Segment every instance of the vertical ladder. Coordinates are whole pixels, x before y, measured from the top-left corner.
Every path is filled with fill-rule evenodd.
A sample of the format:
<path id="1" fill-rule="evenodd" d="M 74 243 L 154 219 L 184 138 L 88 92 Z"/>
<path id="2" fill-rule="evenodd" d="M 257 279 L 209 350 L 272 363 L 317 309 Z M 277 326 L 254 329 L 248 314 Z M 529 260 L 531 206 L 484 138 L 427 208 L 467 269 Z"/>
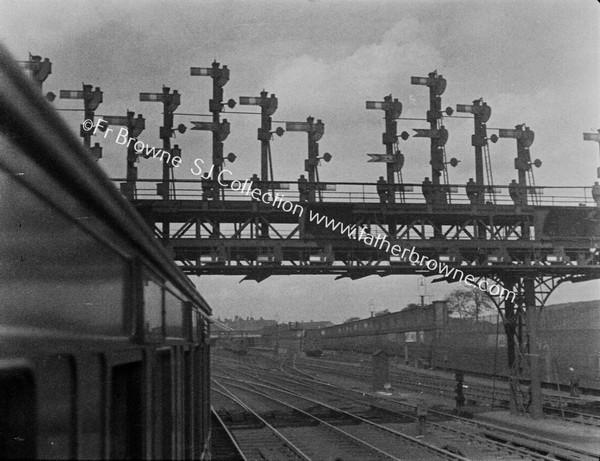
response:
<path id="1" fill-rule="evenodd" d="M 494 188 L 494 184 L 492 170 L 490 153 L 488 144 L 483 147 L 486 176 L 487 181 L 489 198 L 492 203 L 496 205 L 496 193 Z"/>

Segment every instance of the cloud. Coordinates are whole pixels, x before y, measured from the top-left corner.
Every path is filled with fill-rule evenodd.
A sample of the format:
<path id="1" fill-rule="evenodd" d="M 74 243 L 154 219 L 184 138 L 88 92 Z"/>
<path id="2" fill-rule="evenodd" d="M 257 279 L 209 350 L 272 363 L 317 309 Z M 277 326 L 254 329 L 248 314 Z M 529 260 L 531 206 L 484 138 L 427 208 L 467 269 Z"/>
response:
<path id="1" fill-rule="evenodd" d="M 438 52 L 419 38 L 419 31 L 421 24 L 415 18 L 405 17 L 386 31 L 378 43 L 366 44 L 347 54 L 331 60 L 315 57 L 308 51 L 303 55 L 290 58 L 279 63 L 268 83 L 268 87 L 274 91 L 285 96 L 285 104 L 294 108 L 294 112 L 305 112 L 341 116 L 348 114 L 364 116 L 364 98 L 377 99 L 389 93 L 391 88 L 397 88 L 399 83 L 409 84 L 410 73 L 419 69 L 423 72 L 431 71 L 443 61 Z M 344 113 L 338 112 L 343 108 Z"/>
<path id="2" fill-rule="evenodd" d="M 375 180 L 380 173 L 381 168 L 371 167 L 362 172 L 367 152 L 381 152 L 382 113 L 365 110 L 365 100 L 380 100 L 391 92 L 402 101 L 409 101 L 409 95 L 416 94 L 404 108 L 420 106 L 419 112 L 428 99 L 426 89 L 410 86 L 410 75 L 423 75 L 443 65 L 443 58 L 421 35 L 422 23 L 413 17 L 405 15 L 371 43 L 366 43 L 344 51 L 332 59 L 307 50 L 303 54 L 280 60 L 275 66 L 272 75 L 264 85 L 280 98 L 276 119 L 303 120 L 310 115 L 325 122 L 325 135 L 322 141 L 322 152 L 331 151 L 335 160 L 323 170 L 324 180 L 347 180 L 350 176 L 358 180 Z M 286 136 L 281 141 L 281 150 L 286 152 L 304 150 L 305 139 L 301 145 Z M 296 154 L 285 163 L 296 169 L 301 163 Z"/>

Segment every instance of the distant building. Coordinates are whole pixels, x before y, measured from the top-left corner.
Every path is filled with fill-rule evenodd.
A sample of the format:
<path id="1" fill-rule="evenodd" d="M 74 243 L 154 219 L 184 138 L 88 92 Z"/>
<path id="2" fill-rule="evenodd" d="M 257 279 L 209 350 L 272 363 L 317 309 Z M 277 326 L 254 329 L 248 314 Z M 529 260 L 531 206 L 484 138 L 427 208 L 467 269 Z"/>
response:
<path id="1" fill-rule="evenodd" d="M 305 335 L 307 330 L 317 330 L 329 327 L 334 324 L 329 321 L 311 321 L 307 322 L 291 322 L 284 324 L 270 325 L 262 330 L 261 347 L 272 348 L 276 353 L 286 355 L 292 355 L 304 350 Z"/>
<path id="2" fill-rule="evenodd" d="M 212 331 L 259 331 L 266 327 L 277 324 L 277 320 L 266 320 L 261 317 L 260 319 L 255 319 L 252 317 L 248 317 L 245 319 L 236 315 L 233 319 L 225 319 L 221 320 L 220 318 L 213 320 Z"/>

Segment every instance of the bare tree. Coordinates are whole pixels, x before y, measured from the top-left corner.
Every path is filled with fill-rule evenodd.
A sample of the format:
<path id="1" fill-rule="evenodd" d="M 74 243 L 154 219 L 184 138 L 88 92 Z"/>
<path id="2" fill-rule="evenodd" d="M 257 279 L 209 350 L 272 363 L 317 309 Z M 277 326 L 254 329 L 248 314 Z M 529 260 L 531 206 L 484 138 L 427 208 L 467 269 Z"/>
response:
<path id="1" fill-rule="evenodd" d="M 478 321 L 481 316 L 488 315 L 492 315 L 496 313 L 496 308 L 489 296 L 475 286 L 471 288 L 462 288 L 454 290 L 447 298 L 448 308 L 449 313 L 454 313 L 463 318 L 469 318 Z"/>

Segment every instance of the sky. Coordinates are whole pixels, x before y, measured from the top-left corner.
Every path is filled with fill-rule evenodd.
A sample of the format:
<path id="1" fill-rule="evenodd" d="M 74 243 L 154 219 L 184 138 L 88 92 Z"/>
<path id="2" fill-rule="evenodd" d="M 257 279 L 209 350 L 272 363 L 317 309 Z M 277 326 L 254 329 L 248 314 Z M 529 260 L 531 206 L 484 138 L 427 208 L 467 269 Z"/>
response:
<path id="1" fill-rule="evenodd" d="M 524 122 L 536 133 L 531 155 L 544 163 L 534 174 L 537 186 L 591 186 L 596 179 L 599 146 L 582 140 L 582 132 L 600 129 L 600 3 L 594 0 L 548 1 L 425 0 L 363 1 L 284 0 L 212 1 L 46 1 L 0 0 L 0 41 L 21 61 L 30 53 L 50 58 L 53 72 L 44 84 L 44 91 L 79 90 L 82 82 L 100 87 L 105 97 L 96 114 L 124 115 L 127 109 L 144 114 L 147 128 L 139 139 L 152 146 L 161 146 L 158 130 L 162 120 L 160 104 L 138 102 L 138 92 L 160 92 L 163 84 L 183 94 L 178 113 L 207 114 L 212 91 L 210 78 L 190 76 L 189 67 L 209 67 L 214 59 L 230 68 L 230 80 L 225 87 L 225 99 L 259 95 L 263 89 L 278 96 L 279 104 L 273 120 L 304 121 L 309 114 L 326 123 L 319 151 L 332 153 L 333 160 L 319 168 L 321 180 L 373 182 L 385 172 L 381 164 L 366 164 L 366 153 L 381 153 L 382 113 L 365 110 L 365 100 L 381 100 L 390 93 L 403 103 L 403 117 L 423 118 L 428 104 L 428 88 L 410 85 L 410 76 L 425 76 L 435 69 L 448 80 L 442 107 L 468 104 L 481 97 L 493 108 L 489 127 L 511 128 Z M 240 282 L 241 276 L 205 276 L 192 278 L 218 317 L 247 316 L 293 320 L 331 320 L 338 323 L 352 316 L 368 316 L 370 310 L 397 310 L 419 299 L 418 276 L 369 277 L 356 281 L 334 280 L 334 276 L 273 276 L 260 283 Z M 259 118 L 251 115 L 228 114 L 232 132 L 225 142 L 225 153 L 234 152 L 238 159 L 227 167 L 240 179 L 260 171 L 260 145 L 255 136 Z M 451 135 L 445 150 L 462 162 L 449 172 L 451 183 L 464 183 L 474 175 L 474 155 L 470 143 L 472 121 L 445 117 L 445 124 Z M 275 179 L 294 181 L 303 173 L 307 136 L 288 132 L 272 142 Z M 411 138 L 400 145 L 405 157 L 403 181 L 419 183 L 430 173 L 428 140 Z M 210 163 L 211 141 L 209 132 L 188 131 L 174 140 L 183 150 L 183 165 L 176 173 L 176 178 L 191 178 L 192 159 L 201 158 Z M 503 140 L 490 146 L 495 184 L 507 185 L 514 177 L 515 142 Z M 600 298 L 600 282 L 561 285 L 548 301 L 556 303 Z M 125 177 L 125 148 L 106 138 L 100 164 L 111 177 Z M 149 158 L 138 165 L 140 179 L 160 176 L 160 162 Z M 459 285 L 440 283 L 427 286 L 427 299 L 442 299 Z M 398 121 L 399 131 L 428 127 L 426 121 Z M 60 112 L 77 132 L 82 113 Z M 81 101 L 55 100 L 56 108 L 80 108 Z M 209 119 L 182 115 L 175 118 L 176 124 L 199 120 Z"/>

